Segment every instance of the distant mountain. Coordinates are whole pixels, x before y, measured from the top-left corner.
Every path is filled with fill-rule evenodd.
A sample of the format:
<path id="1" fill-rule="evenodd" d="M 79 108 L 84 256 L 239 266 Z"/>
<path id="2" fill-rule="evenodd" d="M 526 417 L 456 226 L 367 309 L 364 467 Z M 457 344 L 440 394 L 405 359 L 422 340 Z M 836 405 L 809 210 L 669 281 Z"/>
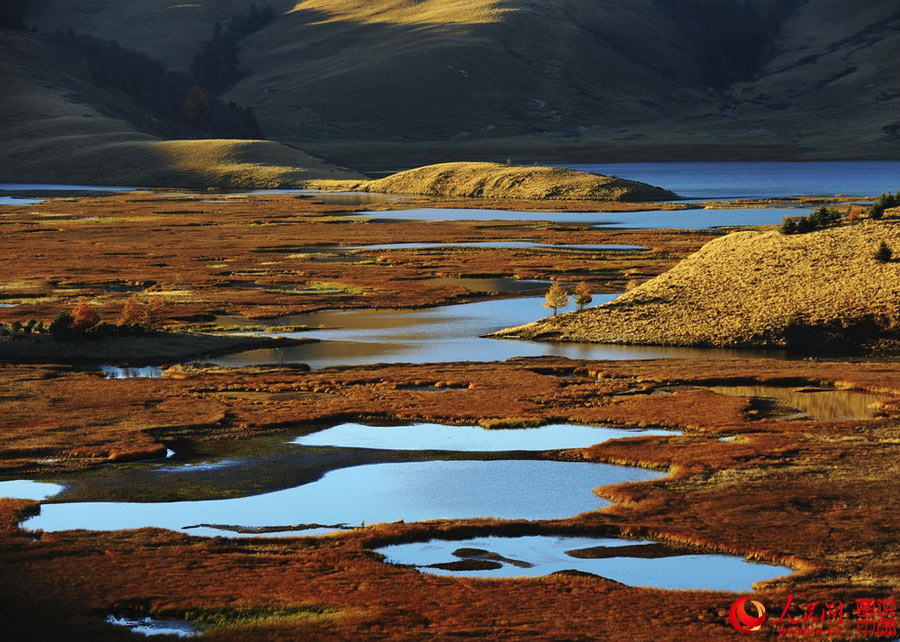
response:
<path id="1" fill-rule="evenodd" d="M 252 110 L 266 137 L 296 145 L 362 169 L 388 169 L 444 160 L 650 160 L 704 158 L 897 158 L 900 139 L 900 8 L 895 0 L 628 0 L 272 0 L 275 18 L 238 42 L 239 79 L 222 96 Z M 251 0 L 201 0 L 176 5 L 167 0 L 32 0 L 24 17 L 25 24 L 46 31 L 70 29 L 117 41 L 185 72 L 213 33 L 216 25 L 248 10 Z"/>

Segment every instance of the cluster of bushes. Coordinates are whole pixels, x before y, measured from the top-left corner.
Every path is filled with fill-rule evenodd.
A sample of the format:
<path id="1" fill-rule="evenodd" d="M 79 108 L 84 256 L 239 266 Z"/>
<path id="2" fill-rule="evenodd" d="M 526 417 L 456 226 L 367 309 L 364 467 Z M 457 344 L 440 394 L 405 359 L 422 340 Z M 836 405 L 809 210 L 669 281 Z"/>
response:
<path id="1" fill-rule="evenodd" d="M 70 30 L 65 33 L 58 31 L 51 39 L 63 49 L 63 54 L 74 66 L 74 72 L 83 79 L 98 87 L 122 92 L 148 110 L 157 118 L 172 123 L 176 129 L 165 133 L 174 136 L 233 138 L 257 138 L 261 136 L 257 123 L 249 110 L 243 109 L 233 103 L 226 104 L 200 86 L 197 80 L 180 73 L 168 71 L 163 64 L 142 53 L 125 48 L 115 42 L 75 33 Z"/>
<path id="2" fill-rule="evenodd" d="M 880 196 L 869 208 L 869 217 L 877 220 L 882 218 L 886 209 L 888 209 L 900 206 L 900 192 L 894 193 L 896 194 L 886 193 Z"/>
<path id="3" fill-rule="evenodd" d="M 804 217 L 784 217 L 780 230 L 784 234 L 802 234 L 834 226 L 841 220 L 842 216 L 839 212 L 822 207 Z"/>
<path id="4" fill-rule="evenodd" d="M 152 299 L 145 301 L 132 297 L 125 304 L 115 323 L 102 322 L 94 306 L 85 301 L 78 302 L 71 311 L 61 311 L 48 326 L 41 321 L 30 319 L 24 324 L 18 321 L 5 325 L 0 323 L 0 334 L 43 334 L 48 333 L 58 340 L 65 340 L 79 338 L 102 338 L 120 336 L 140 336 L 154 332 L 160 327 L 166 314 L 166 305 L 158 299 Z"/>
<path id="5" fill-rule="evenodd" d="M 233 16 L 224 31 L 220 22 L 216 23 L 212 38 L 204 45 L 194 59 L 191 70 L 198 83 L 209 91 L 219 94 L 240 79 L 241 75 L 238 65 L 238 42 L 243 38 L 259 30 L 274 18 L 275 12 L 268 3 L 252 3 L 247 13 Z"/>
<path id="6" fill-rule="evenodd" d="M 24 323 L 17 321 L 7 324 L 0 323 L 0 335 L 14 334 L 18 333 L 27 334 L 39 334 L 48 331 L 43 322 L 34 319 L 30 319 Z"/>

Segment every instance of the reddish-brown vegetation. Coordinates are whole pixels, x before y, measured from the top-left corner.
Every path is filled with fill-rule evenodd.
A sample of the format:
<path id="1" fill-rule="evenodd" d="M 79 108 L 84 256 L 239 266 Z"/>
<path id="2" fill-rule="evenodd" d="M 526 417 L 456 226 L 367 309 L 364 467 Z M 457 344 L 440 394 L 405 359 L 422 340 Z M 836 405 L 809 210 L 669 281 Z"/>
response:
<path id="1" fill-rule="evenodd" d="M 563 457 L 668 467 L 671 475 L 661 480 L 604 488 L 614 506 L 569 519 L 535 524 L 481 521 L 385 525 L 319 540 L 199 540 L 152 530 L 104 534 L 52 533 L 32 542 L 9 527 L 27 502 L 5 502 L 0 509 L 7 529 L 0 543 L 8 586 L 17 586 L 10 626 L 44 627 L 62 640 L 89 633 L 116 639 L 101 623 L 103 614 L 126 607 L 173 615 L 196 609 L 316 605 L 339 613 L 299 623 L 268 622 L 253 629 L 254 639 L 442 639 L 464 635 L 515 640 L 610 639 L 658 640 L 735 639 L 725 617 L 733 595 L 709 592 L 671 592 L 623 587 L 598 578 L 570 576 L 510 581 L 437 578 L 382 564 L 367 550 L 375 545 L 447 535 L 553 533 L 625 534 L 703 550 L 744 554 L 796 568 L 789 583 L 770 582 L 758 595 L 772 610 L 785 604 L 788 592 L 805 601 L 885 597 L 895 592 L 900 558 L 894 527 L 898 502 L 893 492 L 900 456 L 894 418 L 852 421 L 791 421 L 747 415 L 748 401 L 696 389 L 677 389 L 670 395 L 650 394 L 658 386 L 760 381 L 799 385 L 839 383 L 899 394 L 897 365 L 760 361 L 577 362 L 558 359 L 521 359 L 501 364 L 455 364 L 334 369 L 313 373 L 274 369 L 247 372 L 187 371 L 170 380 L 99 381 L 91 375 L 50 368 L 6 368 L 2 380 L 11 382 L 3 393 L 11 401 L 0 450 L 9 458 L 29 433 L 33 456 L 51 454 L 77 466 L 62 442 L 93 443 L 98 455 L 122 443 L 153 443 L 171 431 L 194 438 L 237 437 L 304 419 L 369 415 L 464 423 L 482 417 L 680 425 L 685 436 L 636 438 L 563 453 Z M 43 428 L 27 416 L 51 394 L 56 401 L 42 415 Z M 211 639 L 239 639 L 246 629 L 212 629 Z M 441 383 L 450 389 L 441 393 L 408 390 L 410 384 Z M 718 435 L 743 433 L 739 442 L 719 442 Z M 775 639 L 771 629 L 759 639 Z"/>
<path id="2" fill-rule="evenodd" d="M 448 303 L 481 297 L 457 285 L 432 283 L 433 276 L 509 276 L 546 279 L 557 276 L 567 281 L 589 280 L 597 292 L 623 289 L 626 269 L 645 278 L 658 274 L 711 238 L 713 233 L 609 230 L 515 222 L 481 223 L 454 222 L 421 224 L 375 221 L 343 215 L 361 207 L 325 204 L 289 195 L 253 196 L 208 203 L 206 196 L 170 196 L 128 194 L 98 198 L 58 199 L 31 206 L 4 208 L 0 215 L 0 272 L 9 276 L 0 285 L 2 300 L 20 302 L 16 308 L 0 309 L 0 322 L 35 318 L 48 320 L 86 297 L 104 321 L 146 316 L 151 300 L 165 304 L 164 315 L 169 324 L 218 312 L 254 317 L 273 316 L 327 308 L 368 307 L 411 307 Z M 341 256 L 328 247 L 407 242 L 464 242 L 489 240 L 526 240 L 551 243 L 643 245 L 654 249 L 648 253 L 547 251 L 542 249 L 450 248 L 355 251 Z M 127 302 L 137 293 L 142 304 Z M 583 204 L 590 212 L 597 204 Z"/>

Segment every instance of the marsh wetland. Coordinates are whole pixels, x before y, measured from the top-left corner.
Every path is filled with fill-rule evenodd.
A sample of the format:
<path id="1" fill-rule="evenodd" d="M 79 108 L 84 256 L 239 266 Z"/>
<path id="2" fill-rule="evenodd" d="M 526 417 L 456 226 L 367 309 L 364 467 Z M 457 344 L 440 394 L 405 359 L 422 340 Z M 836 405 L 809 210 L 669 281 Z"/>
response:
<path id="1" fill-rule="evenodd" d="M 60 624 L 100 639 L 129 639 L 130 632 L 238 640 L 250 630 L 262 639 L 351 639 L 408 640 L 457 636 L 556 640 L 534 625 L 547 618 L 579 640 L 605 632 L 623 639 L 734 639 L 726 611 L 739 594 L 751 593 L 773 608 L 791 595 L 832 600 L 894 595 L 900 558 L 895 532 L 900 365 L 892 359 L 842 358 L 768 350 L 521 341 L 483 336 L 551 314 L 541 303 L 550 283 L 588 283 L 597 307 L 661 273 L 735 227 L 771 226 L 825 203 L 848 212 L 898 168 L 843 165 L 836 167 L 757 168 L 635 167 L 623 169 L 695 201 L 671 203 L 504 202 L 299 190 L 204 193 L 97 188 L 53 198 L 53 186 L 0 186 L 17 197 L 0 203 L 3 240 L 0 318 L 6 329 L 32 318 L 48 324 L 57 314 L 87 301 L 100 320 L 114 323 L 130 299 L 154 309 L 160 328 L 198 347 L 150 359 L 142 346 L 160 332 L 128 338 L 119 357 L 97 362 L 108 339 L 83 335 L 61 341 L 12 329 L 1 335 L 0 552 L 8 580 L 23 588 L 13 605 L 31 614 L 57 608 Z M 218 350 L 208 336 L 269 341 L 254 349 Z M 871 185 L 830 187 L 835 172 L 872 173 Z M 29 359 L 23 346 L 41 343 L 44 356 Z M 617 618 L 624 603 L 642 616 Z"/>

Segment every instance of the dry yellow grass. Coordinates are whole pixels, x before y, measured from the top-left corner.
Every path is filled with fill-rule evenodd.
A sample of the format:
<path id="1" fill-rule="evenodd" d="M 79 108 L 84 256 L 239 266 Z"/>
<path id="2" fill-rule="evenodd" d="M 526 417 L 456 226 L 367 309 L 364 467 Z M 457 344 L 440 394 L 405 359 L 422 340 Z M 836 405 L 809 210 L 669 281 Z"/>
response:
<path id="1" fill-rule="evenodd" d="M 661 200 L 674 198 L 676 194 L 647 184 L 562 168 L 505 165 L 497 163 L 471 162 L 457 162 L 431 165 L 398 173 L 382 179 L 362 184 L 358 188 L 366 191 L 402 194 L 454 197 L 591 200 Z"/>
<path id="2" fill-rule="evenodd" d="M 776 231 L 735 233 L 712 241 L 669 271 L 633 289 L 611 303 L 580 313 L 570 313 L 500 332 L 504 336 L 572 341 L 673 345 L 785 345 L 785 329 L 793 318 L 809 326 L 845 327 L 850 335 L 860 323 L 871 322 L 884 331 L 896 331 L 900 313 L 900 262 L 881 263 L 872 258 L 881 241 L 900 250 L 900 221 L 887 219 L 788 237 Z"/>

